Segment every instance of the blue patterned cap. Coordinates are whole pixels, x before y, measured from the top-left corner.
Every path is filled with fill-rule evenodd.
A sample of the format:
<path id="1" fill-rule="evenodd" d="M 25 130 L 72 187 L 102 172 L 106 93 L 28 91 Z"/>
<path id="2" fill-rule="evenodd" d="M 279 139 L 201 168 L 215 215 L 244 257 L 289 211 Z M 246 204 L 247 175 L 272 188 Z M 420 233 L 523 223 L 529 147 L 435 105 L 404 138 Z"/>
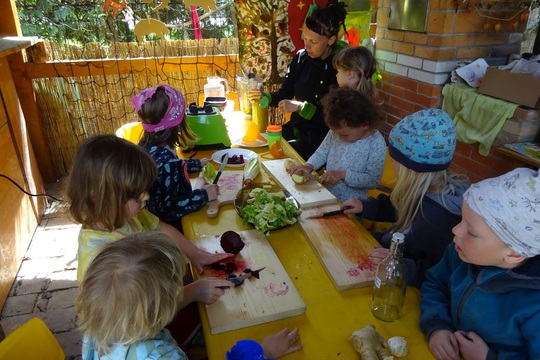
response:
<path id="1" fill-rule="evenodd" d="M 453 157 L 456 145 L 456 137 L 455 126 L 452 120 L 448 114 L 442 110 L 431 108 L 419 111 L 403 118 L 399 123 L 394 126 L 389 135 L 389 153 L 392 158 L 408 168 L 417 172 L 434 172 L 443 170 L 449 167 Z"/>
<path id="2" fill-rule="evenodd" d="M 540 184 L 538 171 L 526 168 L 518 168 L 501 176 L 485 180 L 471 186 L 464 195 L 464 200 L 474 212 L 478 214 L 506 245 L 518 253 L 526 257 L 532 257 L 540 254 Z"/>

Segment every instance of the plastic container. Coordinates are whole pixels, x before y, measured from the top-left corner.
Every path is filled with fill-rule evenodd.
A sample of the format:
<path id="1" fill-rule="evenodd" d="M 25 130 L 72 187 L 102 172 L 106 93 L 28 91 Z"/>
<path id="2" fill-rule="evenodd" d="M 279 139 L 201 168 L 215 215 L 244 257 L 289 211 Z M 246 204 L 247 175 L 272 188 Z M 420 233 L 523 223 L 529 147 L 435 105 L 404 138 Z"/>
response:
<path id="1" fill-rule="evenodd" d="M 260 133 L 261 132 L 265 132 L 263 131 L 267 130 L 268 124 L 268 108 L 262 108 L 260 104 L 260 100 L 259 102 L 256 102 L 252 103 L 252 121 L 256 123 L 258 125 Z"/>
<path id="2" fill-rule="evenodd" d="M 268 147 L 269 145 L 269 149 L 275 141 L 281 142 L 282 132 L 282 127 L 279 125 L 270 125 L 266 128 Z"/>
<path id="3" fill-rule="evenodd" d="M 265 360 L 264 353 L 262 346 L 258 343 L 252 340 L 239 340 L 226 354 L 226 360 Z"/>

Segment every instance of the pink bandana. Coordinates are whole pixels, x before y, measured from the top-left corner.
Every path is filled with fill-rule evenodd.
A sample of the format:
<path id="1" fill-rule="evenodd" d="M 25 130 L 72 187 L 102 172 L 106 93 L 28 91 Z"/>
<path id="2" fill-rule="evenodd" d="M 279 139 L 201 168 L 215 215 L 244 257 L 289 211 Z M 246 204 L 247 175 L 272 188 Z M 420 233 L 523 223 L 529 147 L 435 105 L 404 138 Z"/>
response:
<path id="1" fill-rule="evenodd" d="M 163 119 L 159 123 L 154 125 L 141 122 L 145 131 L 152 132 L 159 132 L 180 124 L 183 120 L 185 115 L 185 100 L 183 94 L 176 89 L 167 85 L 162 84 L 143 90 L 133 97 L 131 101 L 137 112 L 140 111 L 145 102 L 154 95 L 157 90 L 161 88 L 164 90 L 169 99 L 169 107 Z"/>

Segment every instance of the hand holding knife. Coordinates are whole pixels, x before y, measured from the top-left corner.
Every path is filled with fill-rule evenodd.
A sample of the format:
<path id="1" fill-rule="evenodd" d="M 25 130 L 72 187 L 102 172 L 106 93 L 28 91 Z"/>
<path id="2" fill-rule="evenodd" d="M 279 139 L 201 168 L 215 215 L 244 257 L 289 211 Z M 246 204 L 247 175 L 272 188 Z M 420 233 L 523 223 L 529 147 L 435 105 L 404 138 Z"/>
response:
<path id="1" fill-rule="evenodd" d="M 322 218 L 337 215 L 344 214 L 344 211 L 350 207 L 343 207 L 342 209 L 326 212 L 324 212 L 319 214 L 313 215 L 306 217 L 306 219 Z"/>
<path id="2" fill-rule="evenodd" d="M 253 276 L 254 277 L 258 279 L 259 279 L 259 274 L 263 269 L 264 271 L 265 267 L 256 270 L 252 270 L 241 275 L 234 277 L 230 277 L 226 279 L 232 283 L 231 286 L 219 286 L 216 288 L 225 289 L 232 287 L 237 287 L 243 284 L 244 280 L 245 280 Z"/>

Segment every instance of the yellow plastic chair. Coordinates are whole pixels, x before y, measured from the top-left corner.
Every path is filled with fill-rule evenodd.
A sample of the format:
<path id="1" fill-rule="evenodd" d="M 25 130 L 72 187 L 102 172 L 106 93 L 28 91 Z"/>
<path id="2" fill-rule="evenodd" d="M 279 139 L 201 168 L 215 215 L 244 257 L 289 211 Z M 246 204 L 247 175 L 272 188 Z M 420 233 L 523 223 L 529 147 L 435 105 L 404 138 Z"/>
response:
<path id="1" fill-rule="evenodd" d="M 0 360 L 25 360 L 29 359 L 38 360 L 65 360 L 65 354 L 53 334 L 44 322 L 39 318 L 32 318 L 9 334 L 4 340 L 0 342 Z"/>
<path id="2" fill-rule="evenodd" d="M 119 137 L 127 140 L 135 144 L 138 144 L 144 133 L 144 130 L 140 122 L 131 122 L 133 123 L 128 123 L 120 127 L 114 134 Z M 176 149 L 177 155 L 179 158 L 183 158 L 182 149 L 178 147 Z"/>
<path id="3" fill-rule="evenodd" d="M 131 122 L 133 123 L 128 123 L 120 127 L 116 132 L 116 136 L 127 140 L 133 143 L 138 144 L 139 140 L 143 137 L 143 130 L 141 122 Z"/>
<path id="4" fill-rule="evenodd" d="M 380 193 L 389 194 L 394 187 L 395 186 L 396 178 L 392 165 L 392 161 L 390 156 L 388 152 L 388 148 L 387 146 L 386 153 L 385 163 L 381 180 L 379 186 L 376 188 L 368 191 L 368 197 L 377 197 Z M 376 222 L 364 219 L 363 218 L 361 222 L 364 227 L 370 231 L 382 232 L 386 231 L 391 228 L 392 223 L 380 222 Z"/>

